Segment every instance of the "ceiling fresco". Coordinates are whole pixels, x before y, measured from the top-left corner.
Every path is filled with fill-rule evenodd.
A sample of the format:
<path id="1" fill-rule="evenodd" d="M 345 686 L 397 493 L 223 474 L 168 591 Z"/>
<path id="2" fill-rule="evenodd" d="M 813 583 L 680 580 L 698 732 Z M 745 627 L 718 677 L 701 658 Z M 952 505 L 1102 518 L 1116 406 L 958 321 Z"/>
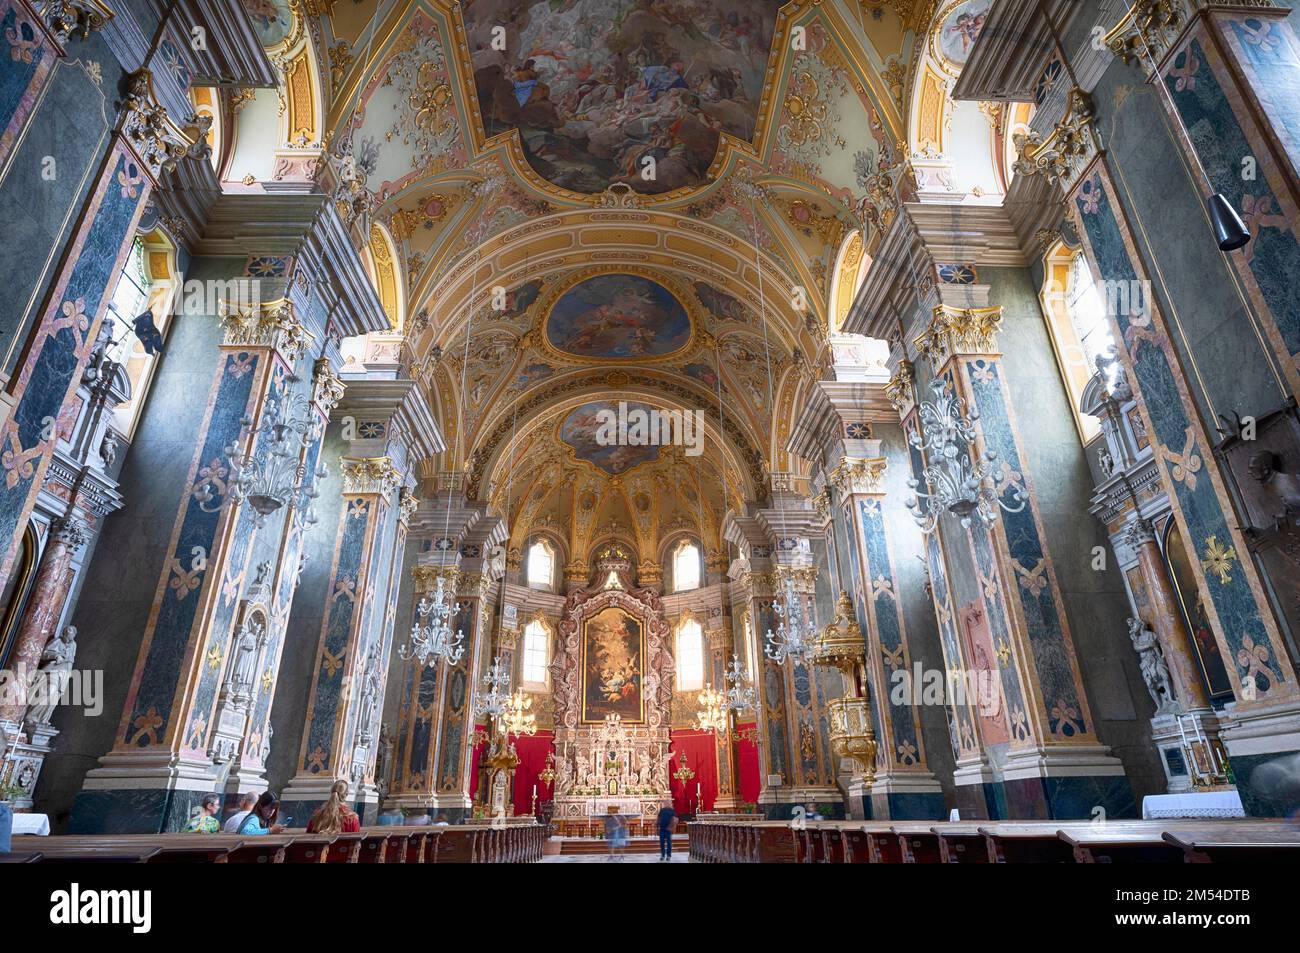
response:
<path id="1" fill-rule="evenodd" d="M 598 193 L 619 182 L 639 192 L 656 193 L 704 184 L 723 132 L 745 142 L 752 139 L 778 3 L 766 0 L 547 0 L 527 4 L 513 0 L 468 0 L 463 8 L 481 117 L 488 136 L 517 129 L 528 164 L 545 180 L 573 192 Z"/>
<path id="2" fill-rule="evenodd" d="M 659 458 L 660 446 L 653 444 L 641 445 L 611 442 L 601 432 L 604 427 L 607 432 L 609 419 L 618 420 L 620 415 L 619 404 L 610 400 L 586 403 L 572 410 L 561 422 L 558 432 L 559 440 L 573 449 L 577 459 L 588 461 L 611 475 L 619 475 L 641 464 Z M 624 401 L 624 420 L 635 412 L 647 416 L 657 408 L 639 401 Z"/>
<path id="3" fill-rule="evenodd" d="M 566 478 L 638 484 L 650 500 L 665 492 L 650 476 L 670 477 L 670 451 L 617 459 L 577 440 L 561 441 L 561 424 L 577 407 L 614 396 L 703 408 L 724 448 L 688 465 L 753 494 L 771 473 L 804 466 L 785 451 L 789 422 L 800 395 L 828 367 L 835 280 L 845 242 L 859 233 L 867 254 L 890 218 L 896 182 L 913 171 L 905 120 L 920 62 L 961 60 L 964 40 L 978 32 L 988 0 L 596 0 L 244 0 L 287 77 L 313 75 L 320 116 L 311 125 L 296 115 L 309 100 L 290 88 L 277 92 L 282 130 L 314 127 L 320 135 L 268 144 L 312 172 L 318 187 L 333 194 L 346 224 L 374 248 L 390 242 L 407 368 L 427 394 L 451 451 L 437 467 L 465 469 L 474 498 L 488 498 L 514 473 L 526 483 L 551 459 L 568 509 L 547 509 L 558 519 L 581 511 Z M 590 524 L 619 520 L 636 536 L 639 510 L 603 499 Z M 258 189 L 264 172 L 231 164 L 221 178 L 232 187 Z M 252 129 L 235 128 L 227 139 L 249 143 Z M 655 179 L 637 174 L 653 158 Z"/>
<path id="4" fill-rule="evenodd" d="M 585 279 L 563 293 L 550 310 L 546 323 L 546 339 L 550 345 L 561 352 L 588 360 L 637 360 L 661 357 L 679 351 L 691 340 L 691 322 L 686 310 L 670 291 L 657 282 L 638 275 L 606 274 Z"/>

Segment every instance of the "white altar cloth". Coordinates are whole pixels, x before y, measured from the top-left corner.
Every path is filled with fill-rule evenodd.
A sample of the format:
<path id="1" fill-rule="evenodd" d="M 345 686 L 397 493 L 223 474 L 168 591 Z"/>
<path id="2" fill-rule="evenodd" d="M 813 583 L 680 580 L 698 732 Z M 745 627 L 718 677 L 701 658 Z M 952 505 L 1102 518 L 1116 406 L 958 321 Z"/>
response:
<path id="1" fill-rule="evenodd" d="M 30 834 L 42 836 L 47 836 L 51 833 L 48 815 L 41 813 L 14 813 L 13 819 L 12 833 L 16 835 L 21 834 Z"/>
<path id="2" fill-rule="evenodd" d="M 1192 818 L 1229 818 L 1246 817 L 1239 794 L 1235 791 L 1217 791 L 1145 796 L 1143 800 L 1143 819 Z"/>

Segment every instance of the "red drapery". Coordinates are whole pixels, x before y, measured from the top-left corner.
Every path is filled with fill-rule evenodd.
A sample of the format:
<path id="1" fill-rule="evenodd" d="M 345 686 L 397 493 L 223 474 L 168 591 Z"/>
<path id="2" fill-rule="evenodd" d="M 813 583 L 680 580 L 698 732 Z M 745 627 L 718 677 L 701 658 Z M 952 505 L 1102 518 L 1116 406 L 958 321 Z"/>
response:
<path id="1" fill-rule="evenodd" d="M 756 804 L 761 790 L 760 765 L 757 744 L 753 741 L 740 740 L 737 744 L 738 789 L 741 800 L 747 803 Z M 736 729 L 738 733 L 757 727 L 755 722 L 737 723 Z"/>
<path id="2" fill-rule="evenodd" d="M 476 795 L 479 779 L 479 768 L 482 756 L 486 749 L 486 741 L 474 746 L 472 754 L 470 770 L 469 795 L 472 800 Z M 486 730 L 486 725 L 475 725 L 475 732 L 478 737 L 484 737 Z"/>
<path id="3" fill-rule="evenodd" d="M 554 734 L 550 731 L 538 731 L 535 735 L 515 737 L 514 742 L 519 761 L 515 771 L 513 799 L 515 816 L 533 813 L 532 797 L 534 785 L 536 786 L 538 808 L 543 803 L 551 800 L 553 793 L 553 784 L 547 784 L 538 779 L 538 774 L 545 768 L 547 756 L 554 749 Z"/>
<path id="4" fill-rule="evenodd" d="M 712 809 L 718 793 L 717 744 L 714 732 L 691 729 L 671 731 L 670 782 L 674 808 L 680 814 L 694 813 L 698 810 L 708 811 Z M 680 769 L 682 752 L 685 753 L 688 766 L 696 775 L 684 784 L 672 776 Z"/>

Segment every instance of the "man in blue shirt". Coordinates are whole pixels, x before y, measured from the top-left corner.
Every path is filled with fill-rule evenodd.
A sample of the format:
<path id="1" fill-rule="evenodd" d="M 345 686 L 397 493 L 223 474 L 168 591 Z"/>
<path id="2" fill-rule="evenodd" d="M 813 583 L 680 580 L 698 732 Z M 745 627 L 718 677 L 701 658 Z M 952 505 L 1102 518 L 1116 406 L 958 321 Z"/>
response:
<path id="1" fill-rule="evenodd" d="M 658 830 L 661 861 L 670 861 L 672 853 L 672 837 L 677 825 L 677 816 L 672 806 L 667 804 L 658 812 Z"/>

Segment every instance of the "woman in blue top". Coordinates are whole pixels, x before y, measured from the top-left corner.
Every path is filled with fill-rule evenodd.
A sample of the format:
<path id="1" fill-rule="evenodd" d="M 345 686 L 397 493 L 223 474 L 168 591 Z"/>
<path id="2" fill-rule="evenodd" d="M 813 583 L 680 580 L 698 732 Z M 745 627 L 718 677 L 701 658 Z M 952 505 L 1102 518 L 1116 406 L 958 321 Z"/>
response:
<path id="1" fill-rule="evenodd" d="M 258 799 L 253 808 L 239 826 L 236 833 L 243 835 L 255 835 L 276 834 L 284 831 L 284 825 L 277 823 L 278 811 L 278 799 L 271 791 L 264 791 Z"/>

